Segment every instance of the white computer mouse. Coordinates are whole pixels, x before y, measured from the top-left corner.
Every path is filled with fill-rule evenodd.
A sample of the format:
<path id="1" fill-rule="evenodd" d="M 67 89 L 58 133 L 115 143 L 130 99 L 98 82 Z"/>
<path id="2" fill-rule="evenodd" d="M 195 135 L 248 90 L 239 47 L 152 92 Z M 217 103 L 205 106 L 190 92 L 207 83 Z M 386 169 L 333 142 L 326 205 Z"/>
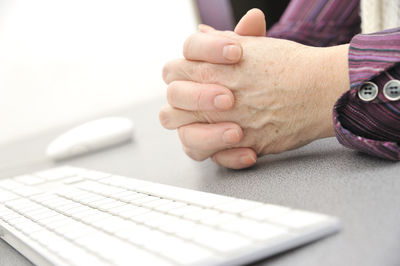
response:
<path id="1" fill-rule="evenodd" d="M 133 122 L 129 119 L 121 117 L 107 117 L 85 123 L 70 130 L 64 133 L 51 142 L 46 151 L 47 156 L 54 160 L 60 160 L 69 158 L 91 152 L 119 144 L 131 140 L 133 131 Z"/>

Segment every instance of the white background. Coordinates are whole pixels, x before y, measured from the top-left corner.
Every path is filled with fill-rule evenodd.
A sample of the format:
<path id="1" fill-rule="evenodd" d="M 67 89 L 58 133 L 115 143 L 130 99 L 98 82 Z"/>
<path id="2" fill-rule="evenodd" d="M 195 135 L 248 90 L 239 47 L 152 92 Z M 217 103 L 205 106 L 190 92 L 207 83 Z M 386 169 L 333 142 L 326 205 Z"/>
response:
<path id="1" fill-rule="evenodd" d="M 167 60 L 181 56 L 182 44 L 186 37 L 196 30 L 197 18 L 192 1 L 172 0 L 148 0 L 144 1 L 122 0 L 67 0 L 0 0 L 0 144 L 16 140 L 25 136 L 39 133 L 49 128 L 87 119 L 97 114 L 128 106 L 164 94 L 166 87 L 161 78 L 161 68 Z"/>

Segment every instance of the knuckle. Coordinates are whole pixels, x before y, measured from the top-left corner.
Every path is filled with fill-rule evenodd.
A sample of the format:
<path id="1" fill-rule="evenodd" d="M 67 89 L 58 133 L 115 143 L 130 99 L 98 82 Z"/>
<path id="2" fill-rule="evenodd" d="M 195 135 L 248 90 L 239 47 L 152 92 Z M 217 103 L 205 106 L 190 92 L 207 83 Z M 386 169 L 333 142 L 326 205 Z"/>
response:
<path id="1" fill-rule="evenodd" d="M 203 98 L 205 97 L 205 90 L 200 90 L 198 94 L 197 95 L 196 100 L 196 104 L 197 110 L 200 110 L 205 109 L 204 102 Z"/>
<path id="2" fill-rule="evenodd" d="M 202 63 L 198 64 L 196 71 L 198 74 L 200 81 L 204 83 L 205 82 L 211 82 L 214 80 L 215 72 L 211 65 L 207 63 Z"/>
<path id="3" fill-rule="evenodd" d="M 162 77 L 165 83 L 168 84 L 172 82 L 173 80 L 173 75 L 174 71 L 178 71 L 176 69 L 179 64 L 178 59 L 176 59 L 171 61 L 170 61 L 165 64 L 162 70 Z"/>
<path id="4" fill-rule="evenodd" d="M 162 107 L 159 113 L 159 119 L 160 123 L 164 128 L 169 129 L 174 129 L 171 124 L 171 122 L 169 112 L 169 108 L 167 107 Z"/>
<path id="5" fill-rule="evenodd" d="M 178 129 L 178 135 L 181 142 L 184 147 L 189 148 L 190 148 L 190 143 L 187 139 L 186 128 L 186 126 L 184 126 L 179 128 Z"/>
<path id="6" fill-rule="evenodd" d="M 218 152 L 213 155 L 212 154 L 211 160 L 216 164 L 220 166 L 226 167 L 223 162 L 223 158 L 224 160 L 222 153 L 221 155 L 221 151 Z M 222 157 L 222 161 L 221 163 L 221 159 Z"/>
<path id="7" fill-rule="evenodd" d="M 189 57 L 190 59 L 190 53 L 191 49 L 190 51 L 193 42 L 193 38 L 194 34 L 193 34 L 187 38 L 184 43 L 183 48 L 183 56 L 188 59 Z"/>
<path id="8" fill-rule="evenodd" d="M 221 35 L 232 40 L 236 40 L 238 36 L 237 35 L 237 34 L 232 31 L 226 30 L 222 32 Z"/>
<path id="9" fill-rule="evenodd" d="M 168 62 L 167 64 L 165 64 L 162 70 L 162 77 L 165 83 L 168 84 L 169 84 L 169 80 L 170 66 Z"/>
<path id="10" fill-rule="evenodd" d="M 174 81 L 179 80 L 190 80 L 194 73 L 193 67 L 190 62 L 184 59 L 176 59 L 171 61 L 170 61 L 165 64 L 162 71 L 162 77 L 165 83 L 169 84 Z"/>
<path id="11" fill-rule="evenodd" d="M 177 81 L 173 81 L 168 85 L 167 90 L 167 100 L 169 104 L 173 105 L 176 99 L 177 87 L 179 82 Z"/>
<path id="12" fill-rule="evenodd" d="M 193 133 L 193 130 L 191 125 L 186 125 L 188 126 L 183 126 L 178 128 L 178 135 L 183 146 L 193 151 L 198 151 L 199 153 L 202 149 L 200 148 L 205 141 L 206 141 L 201 135 L 194 138 L 191 133 Z"/>
<path id="13" fill-rule="evenodd" d="M 213 123 L 213 121 L 206 112 L 200 111 L 195 111 L 191 112 L 192 115 L 194 120 L 197 121 L 202 122 Z"/>
<path id="14" fill-rule="evenodd" d="M 265 147 L 259 146 L 260 147 L 256 147 L 252 148 L 257 152 L 257 154 L 261 155 L 278 154 L 282 153 L 285 150 L 283 149 L 279 145 L 275 145 L 271 143 L 269 145 L 268 143 Z"/>

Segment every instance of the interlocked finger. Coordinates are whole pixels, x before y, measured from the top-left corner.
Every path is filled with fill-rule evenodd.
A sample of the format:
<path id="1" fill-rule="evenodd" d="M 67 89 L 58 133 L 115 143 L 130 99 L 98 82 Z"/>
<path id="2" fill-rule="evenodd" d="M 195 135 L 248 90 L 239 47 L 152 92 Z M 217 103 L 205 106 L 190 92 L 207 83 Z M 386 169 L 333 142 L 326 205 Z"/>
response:
<path id="1" fill-rule="evenodd" d="M 230 148 L 239 143 L 243 137 L 243 131 L 237 124 L 230 122 L 223 122 L 214 124 L 196 123 L 180 127 L 178 130 L 179 136 L 186 152 L 192 159 L 201 161 L 209 157 L 219 151 Z"/>
<path id="2" fill-rule="evenodd" d="M 182 126 L 198 122 L 207 122 L 209 121 L 202 120 L 200 116 L 197 116 L 195 112 L 188 111 L 175 108 L 169 105 L 164 105 L 166 106 L 162 107 L 159 113 L 159 119 L 162 126 L 167 129 L 176 129 Z"/>
<path id="3" fill-rule="evenodd" d="M 229 149 L 217 152 L 212 156 L 212 160 L 216 163 L 222 166 L 233 169 L 240 169 L 247 168 L 255 164 L 257 159 L 257 154 L 253 149 L 249 148 L 232 148 L 234 149 Z"/>
<path id="4" fill-rule="evenodd" d="M 167 85 L 174 81 L 191 81 L 206 84 L 218 84 L 223 85 L 229 87 L 230 83 L 235 77 L 234 73 L 235 69 L 230 65 L 213 64 L 205 62 L 190 61 L 183 59 L 176 59 L 169 62 L 164 66 L 163 71 L 163 79 Z"/>
<path id="5" fill-rule="evenodd" d="M 188 81 L 175 81 L 170 83 L 167 90 L 167 98 L 170 105 L 176 108 L 191 111 L 211 111 L 228 110 L 233 106 L 234 98 L 233 93 L 228 89 L 220 85 L 214 84 L 204 84 Z"/>
<path id="6" fill-rule="evenodd" d="M 238 63 L 241 59 L 243 53 L 242 48 L 239 42 L 230 38 L 221 35 L 207 34 L 203 32 L 199 32 L 194 34 L 187 38 L 184 44 L 183 54 L 186 59 L 191 60 L 197 61 L 201 61 L 218 64 L 234 64 Z"/>

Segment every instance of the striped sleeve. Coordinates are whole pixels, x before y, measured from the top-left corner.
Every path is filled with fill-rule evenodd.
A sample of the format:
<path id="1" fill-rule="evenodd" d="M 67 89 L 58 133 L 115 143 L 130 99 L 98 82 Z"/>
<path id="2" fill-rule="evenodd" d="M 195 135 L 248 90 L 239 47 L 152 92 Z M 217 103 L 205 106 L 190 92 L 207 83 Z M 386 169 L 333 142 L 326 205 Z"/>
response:
<path id="1" fill-rule="evenodd" d="M 351 87 L 337 102 L 334 108 L 333 115 L 336 136 L 340 143 L 347 147 L 367 153 L 371 155 L 393 160 L 400 160 L 400 100 L 395 101 L 391 101 L 384 96 L 383 91 L 384 85 L 389 81 L 395 79 L 400 80 L 400 28 L 389 30 L 367 35 L 357 35 L 350 41 L 349 56 L 349 71 Z M 364 102 L 356 95 L 361 86 L 365 81 L 370 81 L 374 83 L 378 86 L 378 95 L 372 102 Z"/>
<path id="2" fill-rule="evenodd" d="M 315 46 L 328 46 L 348 43 L 354 35 L 360 32 L 359 0 L 292 0 L 282 16 L 279 22 L 272 27 L 267 34 L 267 36 L 277 38 L 292 40 L 306 45 Z M 266 14 L 267 19 L 268 21 L 268 14 Z"/>

